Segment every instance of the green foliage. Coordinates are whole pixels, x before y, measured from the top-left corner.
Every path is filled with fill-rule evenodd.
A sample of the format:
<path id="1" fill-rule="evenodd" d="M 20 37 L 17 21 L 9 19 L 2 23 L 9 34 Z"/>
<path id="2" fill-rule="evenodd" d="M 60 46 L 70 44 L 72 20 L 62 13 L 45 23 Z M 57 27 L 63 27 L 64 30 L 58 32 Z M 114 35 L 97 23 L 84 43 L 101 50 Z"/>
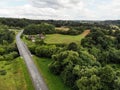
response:
<path id="1" fill-rule="evenodd" d="M 52 59 L 55 60 L 50 64 L 49 68 L 50 67 L 51 72 L 53 72 L 55 74 L 59 74 L 63 71 L 65 66 L 69 64 L 74 65 L 72 64 L 77 63 L 77 61 L 79 54 L 77 52 L 71 51 L 65 51 L 58 54 L 54 55 L 53 55 Z"/>
<path id="2" fill-rule="evenodd" d="M 79 58 L 80 56 L 79 63 L 81 65 L 86 65 L 84 66 L 94 65 L 98 65 L 99 67 L 99 63 L 97 61 L 96 63 L 96 58 L 92 55 L 85 51 L 79 51 Z"/>
<path id="3" fill-rule="evenodd" d="M 48 34 L 55 33 L 55 27 L 54 26 L 50 24 L 43 23 L 41 24 L 37 24 L 39 25 L 33 24 L 29 25 L 25 27 L 24 32 L 24 34 L 31 35 L 44 33 Z"/>
<path id="4" fill-rule="evenodd" d="M 102 49 L 106 49 L 110 46 L 112 46 L 113 42 L 113 40 L 112 39 L 107 37 L 101 30 L 97 29 L 95 29 L 95 31 L 94 29 L 90 35 L 88 35 L 88 37 L 82 40 L 82 44 L 83 46 L 88 48 L 95 47 Z"/>
<path id="5" fill-rule="evenodd" d="M 46 45 L 47 46 L 43 45 L 42 46 L 38 46 L 35 50 L 35 54 L 38 56 L 43 57 L 47 57 L 49 58 L 58 51 L 56 50 L 59 50 L 59 48 L 58 48 L 54 45 L 48 45 L 50 46 Z"/>
<path id="6" fill-rule="evenodd" d="M 63 72 L 62 70 L 61 76 L 65 85 L 70 86 L 72 89 L 77 90 L 77 88 L 75 82 L 78 77 L 78 76 L 73 73 L 73 65 L 69 64 L 68 64 L 64 70 Z"/>
<path id="7" fill-rule="evenodd" d="M 80 51 L 79 53 L 74 51 L 65 51 L 58 54 L 54 55 L 53 55 L 52 59 L 55 60 L 49 65 L 50 71 L 57 75 L 61 75 L 62 78 L 64 83 L 69 86 L 75 90 L 79 89 L 78 88 L 75 82 L 79 79 L 79 77 L 90 75 L 90 76 L 97 73 L 97 70 L 95 69 L 87 70 L 86 68 L 87 72 L 86 73 L 81 70 L 85 69 L 80 66 L 99 66 L 99 63 L 98 65 L 93 55 L 91 55 L 88 53 L 84 51 Z"/>
<path id="8" fill-rule="evenodd" d="M 93 74 L 90 78 L 86 77 L 83 77 L 77 81 L 77 85 L 79 89 L 80 90 L 100 90 L 101 89 L 101 85 L 100 78 L 98 76 L 94 75 Z"/>
<path id="9" fill-rule="evenodd" d="M 0 55 L 3 55 L 5 53 L 5 49 L 2 47 L 0 47 Z"/>
<path id="10" fill-rule="evenodd" d="M 118 78 L 114 80 L 114 86 L 115 90 L 120 90 L 120 77 L 118 77 Z"/>
<path id="11" fill-rule="evenodd" d="M 115 75 L 113 70 L 114 69 L 109 66 L 107 66 L 103 67 L 100 71 L 100 75 L 101 81 L 107 84 L 109 84 L 114 80 L 115 76 Z"/>
<path id="12" fill-rule="evenodd" d="M 117 50 L 113 48 L 112 47 L 109 51 L 109 57 L 108 57 L 110 61 L 111 62 L 116 63 L 120 63 L 120 50 Z"/>
<path id="13" fill-rule="evenodd" d="M 115 75 L 113 68 L 107 65 L 108 66 L 103 67 L 100 71 L 101 72 L 99 72 L 102 84 L 102 88 L 106 90 L 112 90 L 113 87 L 114 89 L 113 85 L 114 87 L 114 81 L 116 76 Z M 115 88 L 116 88 L 117 87 L 115 87 Z"/>
<path id="14" fill-rule="evenodd" d="M 0 61 L 3 61 L 4 59 L 4 57 L 0 55 Z"/>
<path id="15" fill-rule="evenodd" d="M 4 44 L 5 42 L 8 43 L 12 43 L 14 39 L 15 33 L 13 31 L 9 31 L 7 26 L 3 25 L 0 24 L 0 44 Z"/>
<path id="16" fill-rule="evenodd" d="M 6 75 L 7 74 L 6 70 L 0 70 L 0 75 Z"/>
<path id="17" fill-rule="evenodd" d="M 76 51 L 78 50 L 78 45 L 75 43 L 73 42 L 69 44 L 67 48 L 67 50 L 71 50 Z"/>

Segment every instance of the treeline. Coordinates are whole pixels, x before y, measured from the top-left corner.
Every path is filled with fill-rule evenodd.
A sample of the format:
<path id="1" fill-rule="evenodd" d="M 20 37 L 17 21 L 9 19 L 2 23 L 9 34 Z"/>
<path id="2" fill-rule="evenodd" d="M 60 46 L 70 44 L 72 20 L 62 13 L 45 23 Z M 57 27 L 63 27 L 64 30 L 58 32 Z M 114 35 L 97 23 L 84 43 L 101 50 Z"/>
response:
<path id="1" fill-rule="evenodd" d="M 83 32 L 85 30 L 83 28 L 79 27 L 70 27 L 68 31 L 60 30 L 56 30 L 54 25 L 45 23 L 40 23 L 42 24 L 31 24 L 25 27 L 24 32 L 23 33 L 27 35 L 34 35 L 43 33 L 44 34 L 52 34 L 57 33 L 67 35 L 77 35 Z"/>
<path id="2" fill-rule="evenodd" d="M 114 24 L 114 22 L 117 22 L 115 24 L 119 25 L 117 24 L 119 24 L 119 19 L 118 21 L 111 21 L 111 23 L 107 23 L 107 21 L 99 22 L 101 21 L 94 22 L 96 21 L 85 21 L 87 22 L 81 21 L 73 21 L 59 20 L 33 20 L 22 18 L 24 19 L 10 18 L 0 18 L 0 23 L 1 23 L 5 25 L 7 25 L 11 27 L 18 27 L 23 28 L 27 26 L 28 25 L 33 24 L 37 24 L 46 23 L 55 25 L 56 27 L 67 26 L 74 26 L 72 27 L 77 26 L 85 26 L 83 27 L 87 26 L 87 28 L 91 28 L 95 26 L 97 26 L 98 28 L 98 26 L 102 28 L 103 27 L 110 28 L 108 27 L 110 24 Z M 90 23 L 91 22 L 93 23 Z"/>
<path id="3" fill-rule="evenodd" d="M 54 27 L 56 26 L 52 24 L 42 23 L 40 24 L 31 24 L 25 27 L 24 30 L 24 34 L 29 35 L 33 35 L 42 33 L 46 34 L 50 34 L 57 33 L 67 35 L 79 35 L 80 34 L 85 30 L 89 29 L 93 31 L 96 29 L 98 29 L 102 30 L 102 32 L 108 35 L 114 35 L 118 32 L 113 33 L 112 30 L 114 30 L 118 31 L 118 28 L 114 28 L 109 25 L 107 26 L 100 25 L 88 24 L 82 24 L 79 26 L 67 26 L 69 27 L 66 27 L 70 29 L 66 31 L 67 30 L 58 30 Z"/>
<path id="4" fill-rule="evenodd" d="M 42 34 L 40 33 L 50 34 L 55 33 L 55 27 L 53 25 L 44 23 L 40 23 L 42 24 L 33 24 L 26 26 L 23 33 L 29 35 Z"/>

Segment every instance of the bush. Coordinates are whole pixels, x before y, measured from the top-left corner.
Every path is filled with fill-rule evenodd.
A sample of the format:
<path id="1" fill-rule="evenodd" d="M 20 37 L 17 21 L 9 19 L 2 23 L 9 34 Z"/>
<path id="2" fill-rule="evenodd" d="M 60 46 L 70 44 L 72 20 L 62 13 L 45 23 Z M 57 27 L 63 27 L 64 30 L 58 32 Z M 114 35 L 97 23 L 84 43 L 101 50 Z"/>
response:
<path id="1" fill-rule="evenodd" d="M 67 48 L 67 50 L 71 50 L 76 51 L 78 50 L 78 47 L 76 43 L 73 42 L 69 44 Z"/>
<path id="2" fill-rule="evenodd" d="M 38 46 L 35 50 L 35 54 L 40 57 L 44 57 L 51 58 L 51 56 L 57 52 L 57 50 L 59 50 L 59 48 L 58 48 L 54 45 L 49 45 L 51 46 L 45 45 L 47 46 L 43 45 L 42 46 Z"/>
<path id="3" fill-rule="evenodd" d="M 0 70 L 0 75 L 6 75 L 7 74 L 6 70 Z"/>
<path id="4" fill-rule="evenodd" d="M 4 59 L 4 57 L 0 55 L 0 61 L 3 61 Z"/>
<path id="5" fill-rule="evenodd" d="M 10 54 L 5 54 L 4 56 L 5 60 L 10 61 L 18 57 L 19 56 L 17 52 L 13 51 L 15 52 L 11 52 Z"/>

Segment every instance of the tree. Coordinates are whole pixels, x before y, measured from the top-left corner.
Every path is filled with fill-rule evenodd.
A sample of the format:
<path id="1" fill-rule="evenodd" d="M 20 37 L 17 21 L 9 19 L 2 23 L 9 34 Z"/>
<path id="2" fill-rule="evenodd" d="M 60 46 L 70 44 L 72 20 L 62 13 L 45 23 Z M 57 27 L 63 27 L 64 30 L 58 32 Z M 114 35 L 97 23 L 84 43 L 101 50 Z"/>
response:
<path id="1" fill-rule="evenodd" d="M 69 44 L 67 48 L 67 50 L 71 50 L 76 51 L 78 50 L 78 47 L 76 43 L 73 42 Z"/>
<path id="2" fill-rule="evenodd" d="M 5 53 L 5 49 L 2 47 L 0 47 L 0 55 L 3 55 Z"/>
<path id="3" fill-rule="evenodd" d="M 120 63 L 120 50 L 118 50 L 114 48 L 110 48 L 109 51 L 109 55 L 108 60 L 109 58 L 110 62 L 116 63 Z"/>
<path id="4" fill-rule="evenodd" d="M 64 72 L 64 70 L 68 64 L 72 65 L 76 64 L 78 59 L 79 55 L 77 52 L 71 51 L 63 51 L 65 52 L 60 52 L 60 53 L 52 56 L 53 61 L 54 60 L 49 66 L 49 67 L 52 73 L 53 72 L 56 74 L 60 75 L 63 70 Z M 53 68 L 54 68 L 54 69 L 53 70 Z"/>
<path id="5" fill-rule="evenodd" d="M 86 77 L 82 77 L 81 79 L 77 80 L 77 85 L 79 89 L 80 90 L 100 90 L 101 89 L 101 85 L 100 78 L 95 75 L 92 75 L 90 78 Z"/>
<path id="6" fill-rule="evenodd" d="M 120 77 L 118 77 L 118 78 L 114 80 L 114 90 L 120 90 Z"/>
<path id="7" fill-rule="evenodd" d="M 75 90 L 77 88 L 75 84 L 75 82 L 77 79 L 78 78 L 77 75 L 76 76 L 73 72 L 73 65 L 72 64 L 68 64 L 64 70 L 63 72 L 62 70 L 61 76 L 63 80 L 64 83 L 68 86 L 73 87 L 71 88 Z"/>
<path id="8" fill-rule="evenodd" d="M 110 66 L 108 65 L 106 66 L 101 69 L 99 75 L 100 73 L 100 77 L 101 81 L 103 84 L 102 88 L 106 89 L 107 90 L 111 88 L 112 90 L 113 86 L 112 82 L 114 82 L 115 76 L 115 74 L 113 68 Z"/>

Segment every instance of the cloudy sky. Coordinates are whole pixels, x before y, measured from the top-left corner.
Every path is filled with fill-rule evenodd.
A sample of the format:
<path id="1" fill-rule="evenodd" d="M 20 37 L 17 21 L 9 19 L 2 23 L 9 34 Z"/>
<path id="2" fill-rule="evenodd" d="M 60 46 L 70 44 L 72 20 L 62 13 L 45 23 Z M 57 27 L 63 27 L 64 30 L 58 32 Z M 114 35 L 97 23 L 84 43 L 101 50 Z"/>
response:
<path id="1" fill-rule="evenodd" d="M 112 20 L 120 19 L 120 0 L 0 0 L 0 17 L 11 17 L 20 18 L 37 19 L 47 19 L 64 20 L 109 20 L 107 19 Z"/>

